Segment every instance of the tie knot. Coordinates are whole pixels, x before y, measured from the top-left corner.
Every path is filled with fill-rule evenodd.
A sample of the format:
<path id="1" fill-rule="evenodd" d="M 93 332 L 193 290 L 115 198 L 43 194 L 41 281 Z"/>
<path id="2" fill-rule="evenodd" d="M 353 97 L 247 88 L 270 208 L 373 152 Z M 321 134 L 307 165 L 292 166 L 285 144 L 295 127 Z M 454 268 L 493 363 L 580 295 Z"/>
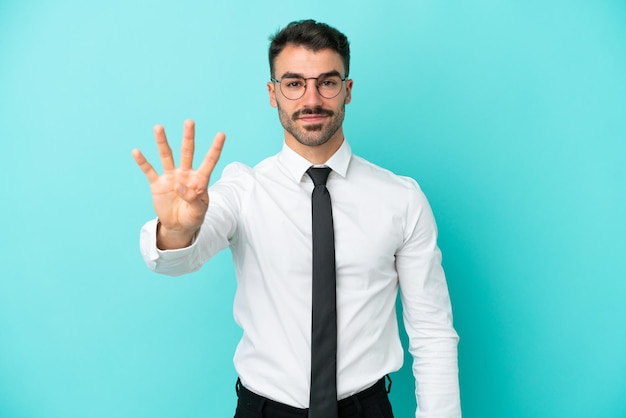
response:
<path id="1" fill-rule="evenodd" d="M 315 186 L 326 185 L 327 180 L 330 173 L 332 171 L 330 167 L 322 167 L 318 168 L 314 167 L 310 167 L 307 171 L 307 175 L 308 174 L 312 180 Z"/>

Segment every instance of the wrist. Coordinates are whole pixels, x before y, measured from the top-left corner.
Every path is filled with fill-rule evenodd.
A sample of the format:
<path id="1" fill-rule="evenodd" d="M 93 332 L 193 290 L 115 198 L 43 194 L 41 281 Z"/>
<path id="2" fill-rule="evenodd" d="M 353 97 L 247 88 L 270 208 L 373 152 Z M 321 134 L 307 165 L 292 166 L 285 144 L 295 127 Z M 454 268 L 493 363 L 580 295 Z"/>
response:
<path id="1" fill-rule="evenodd" d="M 190 230 L 182 228 L 170 228 L 165 226 L 158 220 L 156 234 L 156 244 L 158 249 L 163 250 L 168 250 L 184 248 L 190 246 L 194 237 L 198 231 L 198 229 L 194 229 Z"/>

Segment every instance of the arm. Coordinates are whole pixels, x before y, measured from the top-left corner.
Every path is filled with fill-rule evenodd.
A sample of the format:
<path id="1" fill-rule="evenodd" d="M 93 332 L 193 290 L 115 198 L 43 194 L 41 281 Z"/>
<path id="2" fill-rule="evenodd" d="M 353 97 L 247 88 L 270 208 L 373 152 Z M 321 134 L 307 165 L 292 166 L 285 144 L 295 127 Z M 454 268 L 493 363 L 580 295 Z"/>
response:
<path id="1" fill-rule="evenodd" d="M 417 186 L 407 210 L 408 216 L 404 244 L 395 257 L 399 276 L 405 326 L 409 337 L 409 350 L 413 357 L 413 371 L 416 381 L 416 394 L 418 406 L 416 418 L 461 418 L 457 349 L 458 337 L 453 327 L 451 306 L 445 277 L 441 264 L 441 254 L 437 244 L 437 231 L 433 215 L 426 198 Z"/>

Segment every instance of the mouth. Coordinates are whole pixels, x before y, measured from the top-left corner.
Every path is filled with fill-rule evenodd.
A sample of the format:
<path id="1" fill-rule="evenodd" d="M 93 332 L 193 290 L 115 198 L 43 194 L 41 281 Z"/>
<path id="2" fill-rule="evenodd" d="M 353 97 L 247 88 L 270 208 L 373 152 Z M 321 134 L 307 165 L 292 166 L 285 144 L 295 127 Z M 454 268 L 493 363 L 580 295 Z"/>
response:
<path id="1" fill-rule="evenodd" d="M 320 123 L 326 118 L 329 116 L 325 115 L 317 114 L 312 114 L 310 115 L 304 115 L 299 117 L 298 119 L 303 122 L 305 123 L 309 123 L 313 124 Z"/>
<path id="2" fill-rule="evenodd" d="M 325 118 L 334 116 L 334 112 L 330 110 L 321 108 L 320 106 L 315 108 L 306 108 L 298 111 L 293 114 L 292 117 L 293 120 L 299 120 L 306 124 L 318 124 L 323 122 Z"/>

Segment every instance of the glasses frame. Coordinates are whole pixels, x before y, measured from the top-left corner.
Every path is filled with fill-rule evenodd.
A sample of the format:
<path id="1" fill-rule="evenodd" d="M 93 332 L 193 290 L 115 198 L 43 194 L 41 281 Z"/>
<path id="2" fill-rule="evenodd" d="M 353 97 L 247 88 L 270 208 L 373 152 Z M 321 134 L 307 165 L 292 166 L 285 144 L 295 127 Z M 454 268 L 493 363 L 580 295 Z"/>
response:
<path id="1" fill-rule="evenodd" d="M 336 76 L 340 77 L 341 84 L 343 88 L 343 82 L 349 80 L 347 75 L 343 78 L 338 74 L 331 73 L 329 74 L 322 74 L 317 77 L 310 77 L 290 76 L 284 77 L 280 80 L 272 77 L 269 79 L 273 82 L 280 84 L 280 89 L 281 93 L 287 100 L 291 100 L 293 101 L 301 99 L 306 93 L 306 90 L 308 85 L 307 80 L 315 80 L 315 86 L 318 94 L 322 97 L 328 99 L 332 99 L 338 96 L 341 92 L 341 87 L 338 91 L 334 96 L 330 97 L 326 97 L 320 92 L 319 87 L 318 81 L 320 78 Z M 282 90 L 282 80 L 285 78 L 298 78 L 304 80 L 304 89 L 302 95 L 297 98 L 288 98 Z"/>

